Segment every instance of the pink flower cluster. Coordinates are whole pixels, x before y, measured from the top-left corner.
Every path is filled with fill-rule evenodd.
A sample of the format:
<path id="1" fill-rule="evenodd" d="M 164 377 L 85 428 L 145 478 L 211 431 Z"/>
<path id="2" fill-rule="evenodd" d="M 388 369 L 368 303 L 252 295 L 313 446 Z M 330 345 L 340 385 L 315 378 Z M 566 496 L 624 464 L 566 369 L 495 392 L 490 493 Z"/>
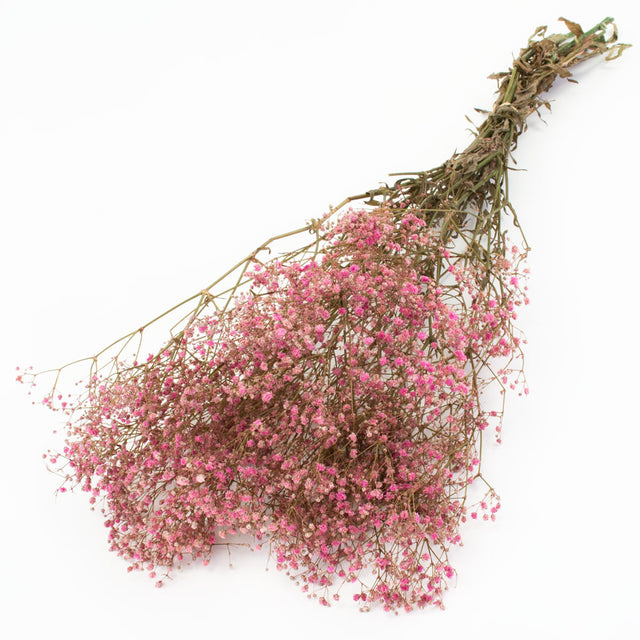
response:
<path id="1" fill-rule="evenodd" d="M 484 367 L 491 362 L 505 363 L 519 351 L 512 324 L 517 306 L 525 300 L 517 281 L 517 256 L 494 255 L 489 287 L 484 268 L 440 245 L 438 233 L 413 214 L 381 208 L 374 211 L 349 211 L 327 229 L 325 245 L 314 258 L 301 262 L 253 264 L 250 289 L 226 312 L 195 318 L 175 342 L 143 364 L 121 369 L 116 377 L 91 382 L 87 396 L 71 407 L 67 441 L 62 456 L 72 468 L 67 478 L 102 502 L 112 549 L 125 558 L 133 569 L 148 570 L 153 576 L 191 559 L 208 560 L 216 542 L 241 533 L 270 545 L 279 566 L 324 605 L 339 598 L 342 588 L 365 608 L 376 602 L 391 610 L 441 604 L 443 591 L 454 572 L 446 557 L 450 546 L 459 543 L 467 488 L 479 474 L 478 440 L 491 415 L 480 403 Z M 492 518 L 499 505 L 491 501 L 478 507 Z"/>

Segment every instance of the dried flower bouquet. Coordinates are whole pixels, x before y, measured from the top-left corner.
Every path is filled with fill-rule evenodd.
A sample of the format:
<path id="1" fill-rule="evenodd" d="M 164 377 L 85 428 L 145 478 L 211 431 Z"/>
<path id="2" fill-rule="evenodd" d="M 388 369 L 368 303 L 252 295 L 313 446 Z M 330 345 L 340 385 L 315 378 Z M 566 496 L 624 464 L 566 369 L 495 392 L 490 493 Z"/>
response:
<path id="1" fill-rule="evenodd" d="M 489 426 L 499 434 L 502 408 L 490 405 L 482 394 L 490 384 L 527 391 L 522 374 L 521 341 L 514 324 L 519 306 L 526 304 L 526 245 L 507 191 L 510 157 L 530 115 L 549 105 L 543 96 L 557 77 L 569 78 L 571 66 L 594 56 L 616 57 L 622 52 L 610 17 L 586 32 L 568 20 L 569 34 L 545 36 L 545 28 L 538 28 L 509 71 L 493 76 L 500 82 L 496 102 L 468 147 L 431 171 L 395 175 L 395 183 L 348 198 L 324 216 L 295 231 L 272 238 L 210 286 L 90 358 L 91 371 L 82 393 L 66 398 L 54 390 L 44 402 L 66 415 L 67 438 L 62 452 L 47 454 L 64 479 L 60 492 L 78 485 L 104 512 L 111 548 L 128 561 L 131 569 L 147 570 L 158 582 L 174 568 L 192 559 L 207 563 L 216 546 L 243 535 L 257 545 L 268 543 L 279 567 L 324 605 L 347 591 L 364 609 L 377 602 L 390 611 L 439 604 L 453 571 L 447 551 L 460 542 L 460 526 L 468 517 L 494 519 L 499 499 L 481 474 L 482 437 Z M 164 348 L 140 361 L 141 340 L 149 325 L 177 312 L 183 315 Z M 299 247 L 272 258 L 271 247 L 289 238 L 302 238 Z M 486 496 L 472 505 L 467 493 L 474 483 L 486 484 Z M 122 353 L 137 343 L 137 355 L 128 361 Z"/>

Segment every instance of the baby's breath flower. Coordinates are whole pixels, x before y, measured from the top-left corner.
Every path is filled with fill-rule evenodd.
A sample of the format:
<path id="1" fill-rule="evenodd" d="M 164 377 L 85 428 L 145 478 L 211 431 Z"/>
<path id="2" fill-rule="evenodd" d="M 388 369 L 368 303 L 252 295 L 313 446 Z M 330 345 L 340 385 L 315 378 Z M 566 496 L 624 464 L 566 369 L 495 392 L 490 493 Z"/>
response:
<path id="1" fill-rule="evenodd" d="M 573 64 L 611 49 L 604 34 L 609 18 L 584 35 L 569 22 L 572 33 L 545 39 L 539 30 L 508 73 L 496 76 L 501 81 L 497 103 L 470 147 L 434 170 L 400 177 L 396 183 L 347 200 L 324 217 L 288 235 L 311 232 L 313 241 L 278 258 L 262 260 L 269 241 L 243 262 L 230 289 L 223 279 L 193 297 L 198 304 L 166 346 L 140 362 L 113 358 L 109 373 L 97 371 L 98 354 L 92 362 L 85 393 L 68 399 L 51 392 L 42 402 L 67 416 L 67 438 L 62 452 L 45 454 L 51 464 L 61 466 L 66 486 L 77 486 L 102 504 L 111 549 L 154 579 L 193 559 L 207 564 L 216 546 L 239 535 L 251 536 L 256 549 L 268 542 L 277 566 L 324 606 L 339 600 L 342 588 L 365 610 L 377 603 L 388 611 L 442 604 L 443 591 L 456 573 L 447 558 L 450 547 L 461 544 L 460 525 L 468 519 L 494 520 L 501 503 L 480 471 L 482 435 L 491 424 L 499 440 L 502 411 L 486 403 L 482 392 L 492 383 L 529 392 L 523 383 L 520 339 L 514 326 L 518 308 L 527 302 L 526 240 L 511 245 L 505 227 L 507 217 L 520 229 L 507 197 L 508 161 L 528 115 L 546 103 L 540 94 Z M 471 486 L 485 483 L 487 496 L 472 504 L 468 497 Z M 345 209 L 349 202 L 365 198 L 367 207 Z M 125 344 L 142 333 L 148 324 L 125 337 Z"/>

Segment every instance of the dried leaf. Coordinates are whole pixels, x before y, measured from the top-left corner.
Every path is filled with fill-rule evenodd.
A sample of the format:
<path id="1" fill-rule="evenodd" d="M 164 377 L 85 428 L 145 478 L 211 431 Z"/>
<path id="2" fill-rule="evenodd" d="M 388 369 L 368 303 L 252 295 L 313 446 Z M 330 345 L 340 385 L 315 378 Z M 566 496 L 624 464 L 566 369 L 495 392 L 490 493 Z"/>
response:
<path id="1" fill-rule="evenodd" d="M 533 42 L 536 37 L 544 37 L 547 27 L 545 26 L 538 26 L 528 41 L 529 45 Z"/>
<path id="2" fill-rule="evenodd" d="M 571 33 L 578 37 L 582 37 L 584 33 L 580 25 L 576 23 L 566 19 L 560 16 L 559 20 L 564 22 L 567 27 Z"/>
<path id="3" fill-rule="evenodd" d="M 615 60 L 616 58 L 620 57 L 624 49 L 631 47 L 633 45 L 627 44 L 619 44 L 611 48 L 609 53 L 605 57 L 606 60 Z"/>

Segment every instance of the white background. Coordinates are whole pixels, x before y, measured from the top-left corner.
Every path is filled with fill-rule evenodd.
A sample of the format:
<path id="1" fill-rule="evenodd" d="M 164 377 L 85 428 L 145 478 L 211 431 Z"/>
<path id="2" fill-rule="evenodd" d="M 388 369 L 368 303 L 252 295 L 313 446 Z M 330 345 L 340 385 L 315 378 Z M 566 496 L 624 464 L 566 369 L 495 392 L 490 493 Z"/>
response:
<path id="1" fill-rule="evenodd" d="M 2 475 L 0 483 L 0 632 L 6 638 L 266 638 L 388 637 L 497 638 L 639 638 L 638 457 L 640 453 L 638 311 L 638 135 L 640 12 L 633 1 L 529 2 L 327 1 L 210 2 L 148 0 L 0 1 L 0 142 Z M 273 233 L 295 228 L 350 195 L 376 186 L 389 172 L 430 169 L 470 142 L 465 114 L 491 106 L 495 84 L 485 76 L 505 68 L 539 23 L 564 32 L 558 12 L 588 28 L 608 14 L 617 17 L 622 41 L 636 43 L 618 61 L 585 65 L 575 73 L 581 84 L 557 83 L 551 93 L 553 108 L 545 126 L 533 117 L 516 153 L 520 171 L 512 175 L 511 195 L 532 248 L 531 305 L 520 320 L 526 335 L 530 397 L 508 401 L 503 445 L 486 450 L 485 472 L 503 498 L 497 523 L 469 526 L 463 531 L 465 546 L 453 554 L 459 580 L 446 597 L 447 608 L 395 616 L 378 611 L 361 615 L 349 602 L 327 610 L 308 600 L 274 570 L 265 573 L 266 556 L 234 551 L 230 570 L 225 552 L 209 567 L 186 570 L 160 591 L 143 575 L 126 574 L 124 562 L 107 551 L 106 531 L 83 495 L 54 496 L 58 480 L 46 471 L 40 454 L 52 443 L 53 416 L 31 403 L 14 379 L 16 364 L 45 368 L 87 355 L 204 286 Z"/>

